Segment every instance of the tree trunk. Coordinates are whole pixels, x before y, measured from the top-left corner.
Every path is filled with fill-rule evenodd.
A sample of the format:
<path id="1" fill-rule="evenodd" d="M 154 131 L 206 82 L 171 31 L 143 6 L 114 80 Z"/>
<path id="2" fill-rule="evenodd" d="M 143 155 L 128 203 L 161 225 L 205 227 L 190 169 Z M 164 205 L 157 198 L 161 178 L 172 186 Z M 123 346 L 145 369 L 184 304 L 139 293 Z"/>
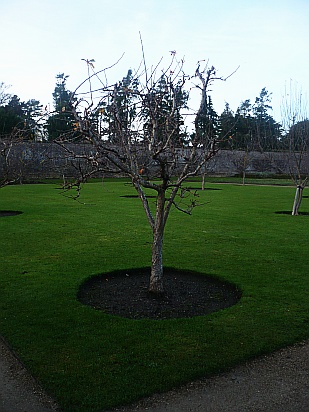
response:
<path id="1" fill-rule="evenodd" d="M 206 177 L 206 173 L 203 173 L 202 178 L 202 190 L 205 190 L 205 183 Z"/>
<path id="2" fill-rule="evenodd" d="M 292 211 L 292 215 L 295 216 L 299 215 L 299 208 L 301 204 L 303 191 L 303 187 L 300 185 L 298 185 L 296 189 L 296 193 L 295 194 L 293 207 Z"/>
<path id="3" fill-rule="evenodd" d="M 158 230 L 154 232 L 152 251 L 152 261 L 151 274 L 150 279 L 149 292 L 156 294 L 162 294 L 164 290 L 163 283 L 163 261 L 162 257 L 163 239 L 163 230 Z"/>
<path id="4" fill-rule="evenodd" d="M 244 171 L 243 169 L 242 178 L 242 185 L 245 185 L 246 173 L 245 169 Z"/>
<path id="5" fill-rule="evenodd" d="M 153 230 L 152 260 L 151 274 L 150 277 L 149 292 L 156 294 L 162 294 L 164 290 L 163 283 L 163 260 L 162 256 L 163 242 L 164 229 L 165 225 L 164 218 L 165 192 L 164 190 L 158 194 L 157 200 L 155 224 Z"/>

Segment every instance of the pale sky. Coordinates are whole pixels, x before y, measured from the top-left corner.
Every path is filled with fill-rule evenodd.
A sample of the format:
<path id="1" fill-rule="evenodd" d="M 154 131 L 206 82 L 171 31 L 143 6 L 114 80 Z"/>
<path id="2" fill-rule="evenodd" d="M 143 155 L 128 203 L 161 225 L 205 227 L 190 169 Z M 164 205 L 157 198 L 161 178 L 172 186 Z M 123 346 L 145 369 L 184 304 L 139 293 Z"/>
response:
<path id="1" fill-rule="evenodd" d="M 44 105 L 52 104 L 52 94 L 55 84 L 55 76 L 59 73 L 70 75 L 67 85 L 73 91 L 87 76 L 86 64 L 81 59 L 95 59 L 95 69 L 100 70 L 114 63 L 125 53 L 119 64 L 113 70 L 114 80 L 122 79 L 129 68 L 136 69 L 142 58 L 139 31 L 142 35 L 147 65 L 155 65 L 162 56 L 167 65 L 170 58 L 169 51 L 176 50 L 179 59 L 185 58 L 185 70 L 189 75 L 194 73 L 197 61 L 205 59 L 218 70 L 219 75 L 225 77 L 240 66 L 237 72 L 225 82 L 214 83 L 212 95 L 215 109 L 220 115 L 227 101 L 235 112 L 241 101 L 248 99 L 253 103 L 263 87 L 273 94 L 273 116 L 280 122 L 280 106 L 285 87 L 291 79 L 300 85 L 304 93 L 309 95 L 309 0 L 17 0 L 0 0 L 0 54 L 1 58 L 0 81 L 11 86 L 9 93 L 18 95 L 22 100 L 37 99 Z"/>

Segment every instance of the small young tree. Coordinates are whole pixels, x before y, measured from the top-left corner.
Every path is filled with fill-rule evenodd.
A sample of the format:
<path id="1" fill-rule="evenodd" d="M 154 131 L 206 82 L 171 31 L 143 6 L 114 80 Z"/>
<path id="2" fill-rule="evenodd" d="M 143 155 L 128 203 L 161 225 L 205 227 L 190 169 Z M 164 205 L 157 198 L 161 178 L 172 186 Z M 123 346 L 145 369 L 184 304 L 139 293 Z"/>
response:
<path id="1" fill-rule="evenodd" d="M 302 92 L 296 84 L 291 81 L 289 89 L 285 94 L 282 106 L 282 121 L 286 134 L 284 138 L 284 145 L 288 152 L 288 164 L 290 176 L 296 186 L 296 190 L 292 210 L 292 215 L 298 215 L 300 206 L 302 201 L 303 191 L 306 185 L 309 175 L 309 155 L 308 151 L 309 143 L 309 124 L 307 108 L 307 103 Z"/>
<path id="2" fill-rule="evenodd" d="M 235 117 L 235 127 L 231 144 L 232 148 L 237 151 L 233 162 L 236 169 L 242 177 L 242 184 L 245 185 L 246 179 L 246 174 L 250 167 L 253 159 L 255 146 L 254 135 L 253 131 L 254 127 L 254 123 L 252 115 L 252 107 L 249 98 L 241 103 L 236 112 Z"/>
<path id="3" fill-rule="evenodd" d="M 85 160 L 86 171 L 76 184 L 98 173 L 119 173 L 129 177 L 140 198 L 153 234 L 152 257 L 149 291 L 156 294 L 163 294 L 163 262 L 162 255 L 164 232 L 169 214 L 173 206 L 184 213 L 191 214 L 193 208 L 198 205 L 197 194 L 184 187 L 184 183 L 188 177 L 197 175 L 218 150 L 215 136 L 204 123 L 204 115 L 207 111 L 209 86 L 217 79 L 225 80 L 216 75 L 216 68 L 206 66 L 202 71 L 199 66 L 192 78 L 184 73 L 182 63 L 176 61 L 175 53 L 172 51 L 172 61 L 167 69 L 159 71 L 159 67 L 150 72 L 144 61 L 143 73 L 130 71 L 119 83 L 101 86 L 99 103 L 94 106 L 94 92 L 89 90 L 89 102 L 85 106 L 85 95 L 74 103 L 73 112 L 78 126 L 79 134 L 78 139 L 82 139 L 91 145 L 91 155 L 86 153 L 77 155 L 70 143 L 76 139 L 76 135 L 70 139 L 66 134 L 61 136 L 56 140 L 66 151 L 69 156 Z M 189 91 L 184 87 L 190 82 L 191 89 L 198 90 L 200 94 L 199 108 L 191 112 L 188 107 Z M 148 200 L 146 189 L 152 189 L 156 194 L 156 203 L 154 211 Z M 93 73 L 88 79 L 90 85 L 90 80 L 96 77 L 98 73 Z M 187 132 L 186 127 L 193 126 L 193 132 Z M 91 119 L 99 117 L 99 122 Z M 186 126 L 186 115 L 189 120 Z"/>

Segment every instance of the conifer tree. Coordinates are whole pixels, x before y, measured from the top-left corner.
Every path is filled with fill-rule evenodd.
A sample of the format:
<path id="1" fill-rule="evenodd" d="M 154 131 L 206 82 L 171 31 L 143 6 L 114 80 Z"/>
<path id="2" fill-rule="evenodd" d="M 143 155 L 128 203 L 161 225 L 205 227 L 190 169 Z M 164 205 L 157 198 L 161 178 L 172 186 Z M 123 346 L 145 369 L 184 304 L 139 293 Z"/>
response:
<path id="1" fill-rule="evenodd" d="M 48 136 L 48 140 L 54 140 L 62 135 L 71 133 L 74 128 L 75 120 L 74 116 L 72 112 L 73 104 L 72 93 L 67 88 L 66 84 L 69 76 L 63 73 L 56 75 L 56 85 L 53 93 L 54 107 L 54 111 L 49 117 L 47 121 L 45 126 Z"/>

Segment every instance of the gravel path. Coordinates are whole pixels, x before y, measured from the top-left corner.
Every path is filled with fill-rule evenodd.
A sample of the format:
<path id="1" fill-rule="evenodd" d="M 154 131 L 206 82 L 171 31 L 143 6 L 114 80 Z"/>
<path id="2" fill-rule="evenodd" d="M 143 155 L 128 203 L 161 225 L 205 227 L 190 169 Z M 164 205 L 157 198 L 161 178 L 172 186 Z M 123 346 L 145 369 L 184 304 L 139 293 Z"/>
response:
<path id="1" fill-rule="evenodd" d="M 177 390 L 169 392 L 163 395 L 155 395 L 136 404 L 132 407 L 116 409 L 122 412 L 144 411 L 151 412 L 282 412 L 309 412 L 309 340 L 291 347 L 286 348 L 267 356 L 262 357 L 235 368 L 229 372 L 210 378 L 191 383 Z"/>
<path id="2" fill-rule="evenodd" d="M 136 411 L 159 412 L 279 412 L 309 412 L 309 340 L 252 361 L 235 368 L 227 373 L 218 375 L 212 378 L 201 380 L 187 385 L 177 390 L 161 395 L 155 395 L 127 408 L 121 408 L 113 411 L 130 412 Z M 37 383 L 27 372 L 23 366 L 8 349 L 4 342 L 0 340 L 0 412 L 43 412 L 60 411 L 54 401 L 47 396 Z"/>
<path id="3" fill-rule="evenodd" d="M 55 402 L 46 395 L 42 389 L 8 348 L 4 341 L 0 338 L 0 412 L 49 412 L 58 410 Z"/>

